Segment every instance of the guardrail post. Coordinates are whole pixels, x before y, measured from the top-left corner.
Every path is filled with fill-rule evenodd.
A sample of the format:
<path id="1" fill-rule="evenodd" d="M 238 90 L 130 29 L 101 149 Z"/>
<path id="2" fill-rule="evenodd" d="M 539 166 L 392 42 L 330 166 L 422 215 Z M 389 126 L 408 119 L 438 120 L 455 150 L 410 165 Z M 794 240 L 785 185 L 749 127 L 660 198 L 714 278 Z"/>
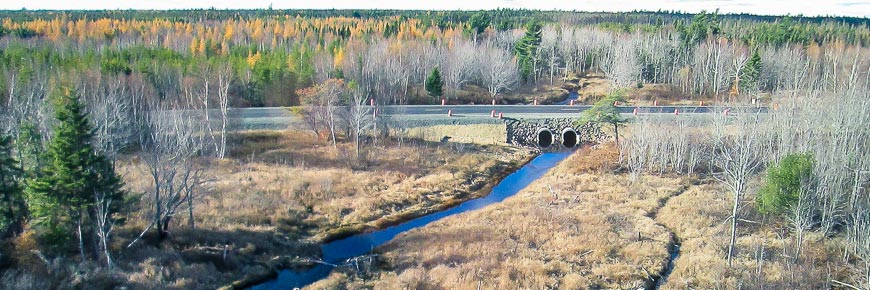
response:
<path id="1" fill-rule="evenodd" d="M 452 117 L 453 115 L 452 109 L 449 109 L 448 112 L 448 117 Z"/>
<path id="2" fill-rule="evenodd" d="M 538 100 L 536 99 L 538 98 L 534 99 L 534 101 L 533 105 L 537 106 L 538 104 Z"/>
<path id="3" fill-rule="evenodd" d="M 677 115 L 679 115 L 679 113 L 678 108 L 675 108 L 674 113 L 675 117 Z"/>
<path id="4" fill-rule="evenodd" d="M 699 102 L 699 106 L 703 106 L 703 100 L 700 100 Z"/>
<path id="5" fill-rule="evenodd" d="M 502 119 L 503 118 L 503 114 L 501 111 L 498 115 L 498 119 Z"/>
<path id="6" fill-rule="evenodd" d="M 658 100 L 654 100 L 654 102 L 653 106 L 658 106 Z"/>
<path id="7" fill-rule="evenodd" d="M 496 105 L 496 100 L 494 99 L 492 99 L 492 104 L 493 106 Z"/>
<path id="8" fill-rule="evenodd" d="M 495 118 L 496 116 L 496 112 L 497 111 L 493 110 L 491 112 L 491 118 Z"/>
<path id="9" fill-rule="evenodd" d="M 441 100 L 441 104 L 442 106 L 446 105 L 446 99 L 442 98 Z"/>
<path id="10" fill-rule="evenodd" d="M 728 116 L 730 109 L 725 109 L 723 113 L 725 116 Z"/>
<path id="11" fill-rule="evenodd" d="M 638 107 L 634 108 L 633 113 L 633 115 L 637 116 L 638 114 L 638 108 L 636 108 Z"/>
<path id="12" fill-rule="evenodd" d="M 575 102 L 575 100 L 570 100 L 569 105 L 570 106 L 574 106 Z"/>
<path id="13" fill-rule="evenodd" d="M 375 102 L 373 98 L 371 99 L 370 100 L 370 106 L 375 106 Z"/>

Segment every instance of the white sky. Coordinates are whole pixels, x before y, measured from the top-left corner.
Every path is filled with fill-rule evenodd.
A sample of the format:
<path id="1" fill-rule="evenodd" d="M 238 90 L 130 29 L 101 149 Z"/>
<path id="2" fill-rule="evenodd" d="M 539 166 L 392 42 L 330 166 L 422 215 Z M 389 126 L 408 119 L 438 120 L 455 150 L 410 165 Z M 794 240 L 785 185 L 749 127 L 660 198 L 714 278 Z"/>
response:
<path id="1" fill-rule="evenodd" d="M 711 11 L 718 8 L 721 13 L 749 13 L 761 15 L 793 15 L 802 14 L 806 16 L 828 15 L 862 17 L 870 17 L 870 0 L 817 0 L 813 1 L 801 0 L 796 1 L 786 0 L 406 0 L 402 1 L 388 0 L 247 0 L 243 1 L 221 0 L 23 0 L 0 0 L 0 9 L 15 10 L 25 8 L 32 10 L 41 9 L 173 9 L 207 8 L 228 9 L 238 8 L 247 9 L 267 8 L 271 4 L 274 9 L 367 9 L 373 8 L 382 9 L 460 10 L 472 10 L 504 8 L 550 9 L 588 11 L 675 10 L 694 13 L 703 10 Z"/>

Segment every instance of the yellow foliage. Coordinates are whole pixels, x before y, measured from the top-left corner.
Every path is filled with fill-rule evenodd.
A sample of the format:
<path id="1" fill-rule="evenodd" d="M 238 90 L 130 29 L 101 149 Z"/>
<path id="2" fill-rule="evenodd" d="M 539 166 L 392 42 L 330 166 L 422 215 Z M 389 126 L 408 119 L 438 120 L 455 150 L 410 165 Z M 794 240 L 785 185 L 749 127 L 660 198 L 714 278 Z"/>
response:
<path id="1" fill-rule="evenodd" d="M 334 62 L 334 68 L 336 68 L 341 67 L 343 62 L 344 56 L 344 49 L 341 47 L 336 47 L 335 50 L 333 62 Z"/>
<path id="2" fill-rule="evenodd" d="M 228 41 L 232 39 L 234 34 L 234 29 L 231 22 L 228 22 L 225 27 L 223 37 L 224 41 Z"/>
<path id="3" fill-rule="evenodd" d="M 191 54 L 196 55 L 199 45 L 198 39 L 194 37 L 191 42 L 190 47 Z"/>
<path id="4" fill-rule="evenodd" d="M 261 58 L 261 56 L 260 52 L 256 52 L 255 54 L 251 55 L 247 58 L 247 63 L 252 69 Z"/>

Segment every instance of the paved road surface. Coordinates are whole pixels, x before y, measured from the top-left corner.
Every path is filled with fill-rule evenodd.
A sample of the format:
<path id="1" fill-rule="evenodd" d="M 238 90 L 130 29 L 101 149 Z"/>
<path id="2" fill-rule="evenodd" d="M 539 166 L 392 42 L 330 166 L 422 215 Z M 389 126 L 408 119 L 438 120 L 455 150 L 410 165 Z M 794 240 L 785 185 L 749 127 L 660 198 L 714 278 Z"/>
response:
<path id="1" fill-rule="evenodd" d="M 578 116 L 580 112 L 591 107 L 587 105 L 570 106 L 566 105 L 473 105 L 405 105 L 403 106 L 383 106 L 379 108 L 379 115 L 400 116 L 405 119 L 446 117 L 449 109 L 456 117 L 488 117 L 494 109 L 498 113 L 502 113 L 505 117 L 522 118 L 560 118 Z M 245 108 L 231 109 L 229 113 L 237 129 L 280 129 L 300 122 L 299 118 L 292 113 L 289 108 L 279 107 L 269 107 L 267 108 Z M 637 107 L 638 114 L 674 114 L 675 110 L 682 114 L 695 114 L 720 112 L 727 107 L 702 106 L 618 106 L 620 112 L 624 114 L 632 114 Z M 765 112 L 766 108 L 749 108 L 746 110 Z"/>

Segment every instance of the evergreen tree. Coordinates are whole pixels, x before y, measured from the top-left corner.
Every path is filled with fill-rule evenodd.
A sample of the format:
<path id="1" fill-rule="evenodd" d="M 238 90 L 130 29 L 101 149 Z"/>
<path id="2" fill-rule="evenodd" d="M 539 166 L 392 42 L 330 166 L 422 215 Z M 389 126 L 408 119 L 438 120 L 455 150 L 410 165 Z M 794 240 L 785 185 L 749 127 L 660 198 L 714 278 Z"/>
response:
<path id="1" fill-rule="evenodd" d="M 753 52 L 750 58 L 747 62 L 745 67 L 742 71 L 740 79 L 740 87 L 744 89 L 751 90 L 758 90 L 758 85 L 759 79 L 762 67 L 762 61 L 759 53 L 757 49 L 753 51 Z"/>
<path id="2" fill-rule="evenodd" d="M 480 11 L 473 14 L 470 18 L 467 25 L 466 29 L 466 33 L 474 36 L 475 37 L 483 33 L 490 24 L 491 23 L 491 19 L 487 11 Z"/>
<path id="3" fill-rule="evenodd" d="M 581 118 L 581 122 L 605 123 L 613 125 L 615 133 L 615 138 L 617 149 L 619 145 L 619 133 L 618 128 L 628 121 L 628 119 L 620 115 L 619 109 L 615 106 L 615 102 L 625 103 L 625 92 L 622 90 L 618 90 L 608 95 L 597 102 L 590 108 L 582 112 Z"/>
<path id="4" fill-rule="evenodd" d="M 786 156 L 776 165 L 769 168 L 764 187 L 760 190 L 757 196 L 757 203 L 760 212 L 765 213 L 779 214 L 784 212 L 796 204 L 800 196 L 801 190 L 804 190 L 808 185 L 812 184 L 814 161 L 813 155 L 808 153 L 802 154 L 790 154 Z"/>
<path id="5" fill-rule="evenodd" d="M 0 237 L 6 236 L 9 231 L 16 232 L 21 230 L 20 224 L 24 219 L 26 212 L 22 196 L 22 189 L 19 183 L 22 173 L 21 169 L 18 166 L 18 161 L 14 160 L 12 149 L 12 138 L 7 136 L 0 136 Z"/>
<path id="6" fill-rule="evenodd" d="M 104 157 L 97 154 L 92 143 L 93 131 L 84 108 L 78 97 L 66 90 L 59 101 L 59 105 L 56 110 L 56 117 L 59 123 L 54 130 L 54 136 L 49 142 L 43 158 L 45 162 L 44 166 L 37 168 L 37 173 L 27 184 L 28 202 L 37 227 L 43 229 L 41 235 L 50 245 L 63 246 L 69 239 L 69 234 L 75 230 L 78 239 L 80 253 L 84 259 L 84 233 L 87 229 L 86 219 L 91 206 L 95 204 L 95 196 L 99 194 L 119 198 L 123 193 L 120 189 L 122 185 L 111 163 Z"/>
<path id="7" fill-rule="evenodd" d="M 37 128 L 30 122 L 25 121 L 20 127 L 20 132 L 16 143 L 17 151 L 21 169 L 26 173 L 30 172 L 31 173 L 37 172 L 36 169 L 42 166 L 41 154 L 44 149 L 42 140 L 42 136 Z"/>
<path id="8" fill-rule="evenodd" d="M 541 36 L 542 32 L 540 23 L 533 21 L 527 25 L 525 35 L 515 44 L 515 52 L 517 56 L 520 74 L 524 82 L 528 81 L 536 72 L 536 68 L 538 55 L 538 48 L 541 42 Z"/>
<path id="9" fill-rule="evenodd" d="M 437 98 L 443 95 L 443 81 L 438 67 L 435 67 L 427 78 L 425 88 L 429 96 Z"/>

